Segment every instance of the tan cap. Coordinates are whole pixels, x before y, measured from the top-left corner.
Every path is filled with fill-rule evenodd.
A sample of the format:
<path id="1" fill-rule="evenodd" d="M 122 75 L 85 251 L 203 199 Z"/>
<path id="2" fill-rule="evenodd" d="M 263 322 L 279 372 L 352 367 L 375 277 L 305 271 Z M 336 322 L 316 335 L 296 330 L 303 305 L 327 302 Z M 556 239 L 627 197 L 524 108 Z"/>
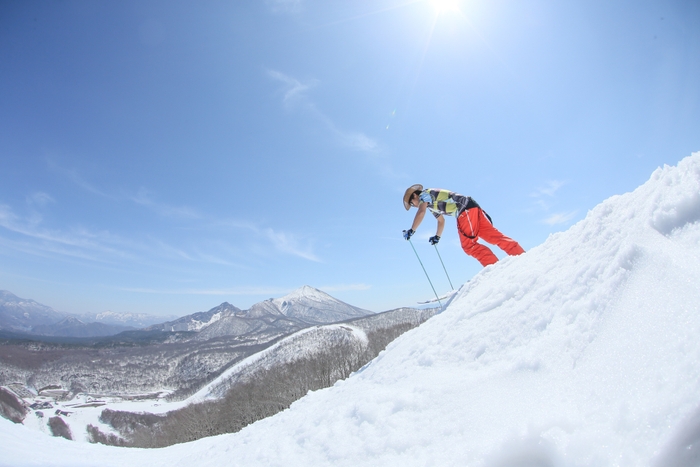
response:
<path id="1" fill-rule="evenodd" d="M 416 191 L 423 191 L 423 186 L 419 184 L 415 184 L 408 188 L 405 193 L 403 199 L 403 203 L 406 210 L 409 210 L 411 206 L 410 207 L 409 201 L 412 194 Z"/>

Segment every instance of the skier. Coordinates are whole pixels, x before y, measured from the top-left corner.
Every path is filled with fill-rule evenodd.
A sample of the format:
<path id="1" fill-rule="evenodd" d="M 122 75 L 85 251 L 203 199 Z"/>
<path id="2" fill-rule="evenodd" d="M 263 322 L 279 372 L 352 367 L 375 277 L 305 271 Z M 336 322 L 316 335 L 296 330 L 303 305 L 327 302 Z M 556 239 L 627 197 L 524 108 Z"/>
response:
<path id="1" fill-rule="evenodd" d="M 435 246 L 439 241 L 444 228 L 444 214 L 457 217 L 457 228 L 460 235 L 461 245 L 465 253 L 475 258 L 485 267 L 495 263 L 499 260 L 492 251 L 486 246 L 476 241 L 480 238 L 489 243 L 497 245 L 509 255 L 518 255 L 524 253 L 524 249 L 514 240 L 504 235 L 493 226 L 489 217 L 472 198 L 442 189 L 423 189 L 423 185 L 415 184 L 408 188 L 405 193 L 403 199 L 404 208 L 408 211 L 412 206 L 418 209 L 411 228 L 404 232 L 404 239 L 409 240 L 423 220 L 426 210 L 430 210 L 437 220 L 437 231 L 435 236 L 429 238 L 429 242 Z"/>

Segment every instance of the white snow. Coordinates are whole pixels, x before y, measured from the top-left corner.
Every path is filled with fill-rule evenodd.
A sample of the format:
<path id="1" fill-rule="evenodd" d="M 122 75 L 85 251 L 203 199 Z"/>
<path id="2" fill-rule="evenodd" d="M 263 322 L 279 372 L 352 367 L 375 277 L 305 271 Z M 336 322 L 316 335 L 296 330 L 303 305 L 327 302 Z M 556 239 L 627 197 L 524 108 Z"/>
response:
<path id="1" fill-rule="evenodd" d="M 319 290 L 314 288 L 307 285 L 301 287 L 280 298 L 274 299 L 273 300 L 274 303 L 280 304 L 285 301 L 298 300 L 304 298 L 314 299 L 320 301 L 330 300 L 328 299 L 334 300 L 329 295 Z"/>
<path id="2" fill-rule="evenodd" d="M 223 315 L 220 311 L 211 316 L 208 321 L 198 321 L 193 319 L 188 325 L 188 331 L 199 331 L 204 328 L 222 319 Z M 170 330 L 174 331 L 174 325 Z"/>
<path id="3" fill-rule="evenodd" d="M 570 230 L 554 235 L 522 256 L 507 258 L 485 269 L 460 289 L 444 312 L 399 338 L 368 367 L 331 388 L 311 393 L 283 412 L 235 433 L 156 450 L 126 449 L 72 442 L 47 436 L 0 419 L 0 465 L 15 466 L 253 466 L 411 466 L 540 467 L 608 466 L 691 467 L 700 463 L 700 152 L 673 166 L 656 170 L 648 182 L 633 192 L 605 200 Z"/>

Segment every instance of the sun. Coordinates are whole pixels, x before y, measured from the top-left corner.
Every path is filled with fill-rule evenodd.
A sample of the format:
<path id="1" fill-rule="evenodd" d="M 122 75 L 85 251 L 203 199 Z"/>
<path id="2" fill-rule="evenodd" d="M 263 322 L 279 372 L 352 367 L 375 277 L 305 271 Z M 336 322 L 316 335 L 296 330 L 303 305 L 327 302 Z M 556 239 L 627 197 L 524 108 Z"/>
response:
<path id="1" fill-rule="evenodd" d="M 435 10 L 437 14 L 448 13 L 452 13 L 460 11 L 461 0 L 428 0 L 428 2 Z"/>

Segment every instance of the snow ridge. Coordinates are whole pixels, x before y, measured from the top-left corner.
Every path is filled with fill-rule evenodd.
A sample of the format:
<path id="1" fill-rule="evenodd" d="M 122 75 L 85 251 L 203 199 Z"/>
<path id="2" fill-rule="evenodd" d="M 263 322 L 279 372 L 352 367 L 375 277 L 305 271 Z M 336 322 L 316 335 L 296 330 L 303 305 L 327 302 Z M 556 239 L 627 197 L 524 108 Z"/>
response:
<path id="1" fill-rule="evenodd" d="M 243 378 L 253 370 L 257 368 L 283 364 L 297 359 L 304 355 L 311 355 L 322 350 L 327 342 L 332 340 L 331 335 L 341 333 L 365 346 L 369 343 L 366 333 L 360 328 L 346 324 L 333 324 L 331 325 L 310 327 L 301 330 L 281 340 L 270 347 L 247 358 L 229 368 L 218 377 L 186 400 L 184 404 L 200 402 L 209 399 L 216 399 L 222 397 L 233 383 L 238 379 Z M 319 334 L 315 339 L 305 339 L 306 334 Z M 323 335 L 329 336 L 324 339 Z"/>

